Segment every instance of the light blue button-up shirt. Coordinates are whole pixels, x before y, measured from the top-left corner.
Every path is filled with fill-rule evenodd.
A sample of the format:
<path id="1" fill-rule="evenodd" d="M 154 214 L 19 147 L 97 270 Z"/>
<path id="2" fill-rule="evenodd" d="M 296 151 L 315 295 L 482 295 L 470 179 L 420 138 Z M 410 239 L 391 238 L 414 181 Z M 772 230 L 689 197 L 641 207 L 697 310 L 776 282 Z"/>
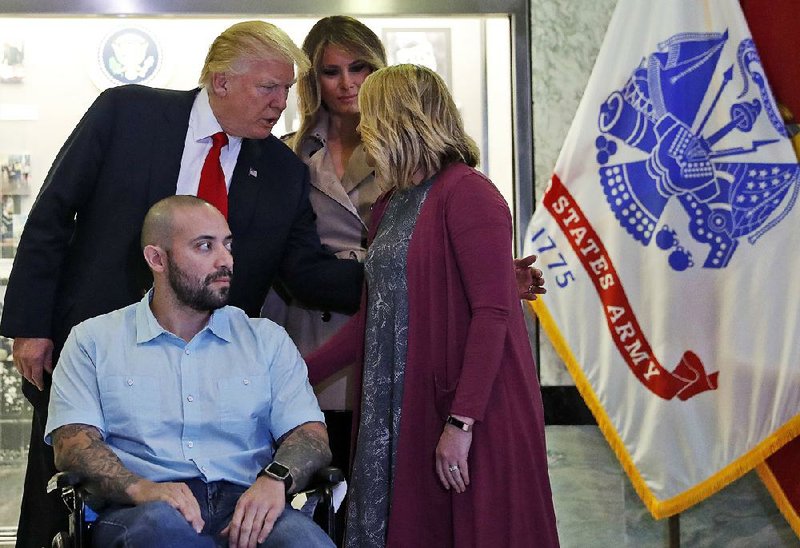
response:
<path id="1" fill-rule="evenodd" d="M 246 486 L 253 484 L 257 473 L 273 459 L 273 442 L 298 425 L 311 421 L 325 421 L 307 378 L 306 365 L 284 330 L 267 319 L 249 319 L 242 310 L 229 306 L 214 311 L 207 325 L 187 343 L 161 327 L 149 308 L 150 292 L 140 302 L 81 323 L 71 331 L 54 372 L 45 442 L 50 443 L 52 431 L 66 424 L 87 424 L 99 429 L 107 443 L 129 470 L 152 481 L 170 481 L 200 477 L 209 482 L 223 480 Z"/>

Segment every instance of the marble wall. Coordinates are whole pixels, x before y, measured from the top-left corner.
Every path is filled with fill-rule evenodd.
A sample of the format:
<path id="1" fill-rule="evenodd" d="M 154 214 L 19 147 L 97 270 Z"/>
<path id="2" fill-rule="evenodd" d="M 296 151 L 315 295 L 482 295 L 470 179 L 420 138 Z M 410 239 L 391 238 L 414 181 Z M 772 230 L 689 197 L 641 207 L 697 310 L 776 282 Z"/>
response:
<path id="1" fill-rule="evenodd" d="M 617 0 L 531 0 L 532 30 L 532 78 L 535 197 L 540 196 L 547 184 L 556 162 L 559 152 L 585 88 L 612 13 Z M 546 386 L 573 385 L 571 377 L 547 340 L 541 340 L 539 364 L 542 384 Z"/>
<path id="2" fill-rule="evenodd" d="M 669 547 L 668 521 L 654 521 L 638 497 L 608 445 L 596 426 L 551 426 L 547 427 L 549 467 L 561 541 L 563 547 Z M 537 196 L 543 193 L 587 82 L 617 0 L 531 0 L 534 152 L 535 185 Z M 750 473 L 712 497 L 683 513 L 679 519 L 681 545 L 695 547 L 786 547 L 800 544 L 755 473 Z M 570 375 L 547 340 L 543 336 L 539 343 L 539 365 L 543 387 L 573 385 Z"/>

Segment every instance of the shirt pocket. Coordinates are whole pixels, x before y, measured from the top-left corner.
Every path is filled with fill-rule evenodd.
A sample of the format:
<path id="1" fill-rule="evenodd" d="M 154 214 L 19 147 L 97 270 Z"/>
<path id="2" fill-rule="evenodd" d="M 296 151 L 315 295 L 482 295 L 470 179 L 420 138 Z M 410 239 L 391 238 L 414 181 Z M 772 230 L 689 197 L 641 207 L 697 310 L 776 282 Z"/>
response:
<path id="1" fill-rule="evenodd" d="M 268 434 L 269 430 L 269 413 L 271 405 L 269 376 L 265 375 L 240 375 L 219 378 L 219 417 L 221 428 L 225 431 L 253 440 Z"/>
<path id="2" fill-rule="evenodd" d="M 99 379 L 100 398 L 106 425 L 106 436 L 111 436 L 140 441 L 159 434 L 165 427 L 169 417 L 164 416 L 159 381 L 155 376 L 132 375 L 110 375 Z"/>

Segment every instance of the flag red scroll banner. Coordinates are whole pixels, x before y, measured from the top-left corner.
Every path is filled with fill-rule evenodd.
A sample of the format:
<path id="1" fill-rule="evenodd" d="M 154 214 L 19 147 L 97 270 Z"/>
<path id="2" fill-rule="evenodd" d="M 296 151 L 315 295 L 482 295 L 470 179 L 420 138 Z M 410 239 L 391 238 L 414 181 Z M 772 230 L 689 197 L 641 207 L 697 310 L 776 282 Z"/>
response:
<path id="1" fill-rule="evenodd" d="M 626 295 L 612 260 L 592 226 L 588 222 L 580 208 L 556 175 L 554 175 L 543 204 L 558 224 L 589 276 L 600 296 L 609 332 L 623 359 L 640 382 L 655 394 L 665 399 L 676 397 L 685 400 L 703 391 L 716 389 L 717 372 L 707 374 L 702 363 L 696 354 L 688 350 L 684 352 L 678 364 L 672 371 L 668 371 L 660 364 L 636 318 L 633 308 Z M 544 229 L 540 229 L 539 233 L 532 235 L 530 241 L 535 242 L 542 236 Z"/>
<path id="2" fill-rule="evenodd" d="M 800 170 L 737 0 L 619 0 L 588 84 L 541 203 L 530 222 L 525 241 L 525 254 L 537 254 L 549 282 L 548 294 L 533 304 L 537 315 L 645 505 L 656 518 L 667 517 L 697 503 L 761 463 L 800 432 L 800 279 L 800 258 L 794 243 L 800 227 L 800 209 L 795 207 L 800 189 Z"/>

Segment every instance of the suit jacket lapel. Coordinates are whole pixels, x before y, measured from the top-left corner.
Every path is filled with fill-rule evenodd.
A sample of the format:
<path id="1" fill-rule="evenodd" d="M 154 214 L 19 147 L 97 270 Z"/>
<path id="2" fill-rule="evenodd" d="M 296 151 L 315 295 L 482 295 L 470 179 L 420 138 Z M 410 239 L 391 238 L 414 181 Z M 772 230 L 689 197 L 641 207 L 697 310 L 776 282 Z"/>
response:
<path id="1" fill-rule="evenodd" d="M 163 198 L 175 194 L 177 182 L 188 126 L 190 113 L 196 96 L 199 90 L 195 90 L 183 92 L 168 92 L 177 95 L 166 102 L 165 106 L 153 135 L 153 160 L 151 164 L 149 199 L 151 204 Z"/>
<path id="2" fill-rule="evenodd" d="M 250 223 L 255 212 L 259 193 L 264 186 L 269 175 L 269 166 L 262 165 L 264 152 L 262 142 L 243 138 L 236 166 L 233 173 L 229 192 L 229 225 L 234 233 L 241 233 Z"/>

